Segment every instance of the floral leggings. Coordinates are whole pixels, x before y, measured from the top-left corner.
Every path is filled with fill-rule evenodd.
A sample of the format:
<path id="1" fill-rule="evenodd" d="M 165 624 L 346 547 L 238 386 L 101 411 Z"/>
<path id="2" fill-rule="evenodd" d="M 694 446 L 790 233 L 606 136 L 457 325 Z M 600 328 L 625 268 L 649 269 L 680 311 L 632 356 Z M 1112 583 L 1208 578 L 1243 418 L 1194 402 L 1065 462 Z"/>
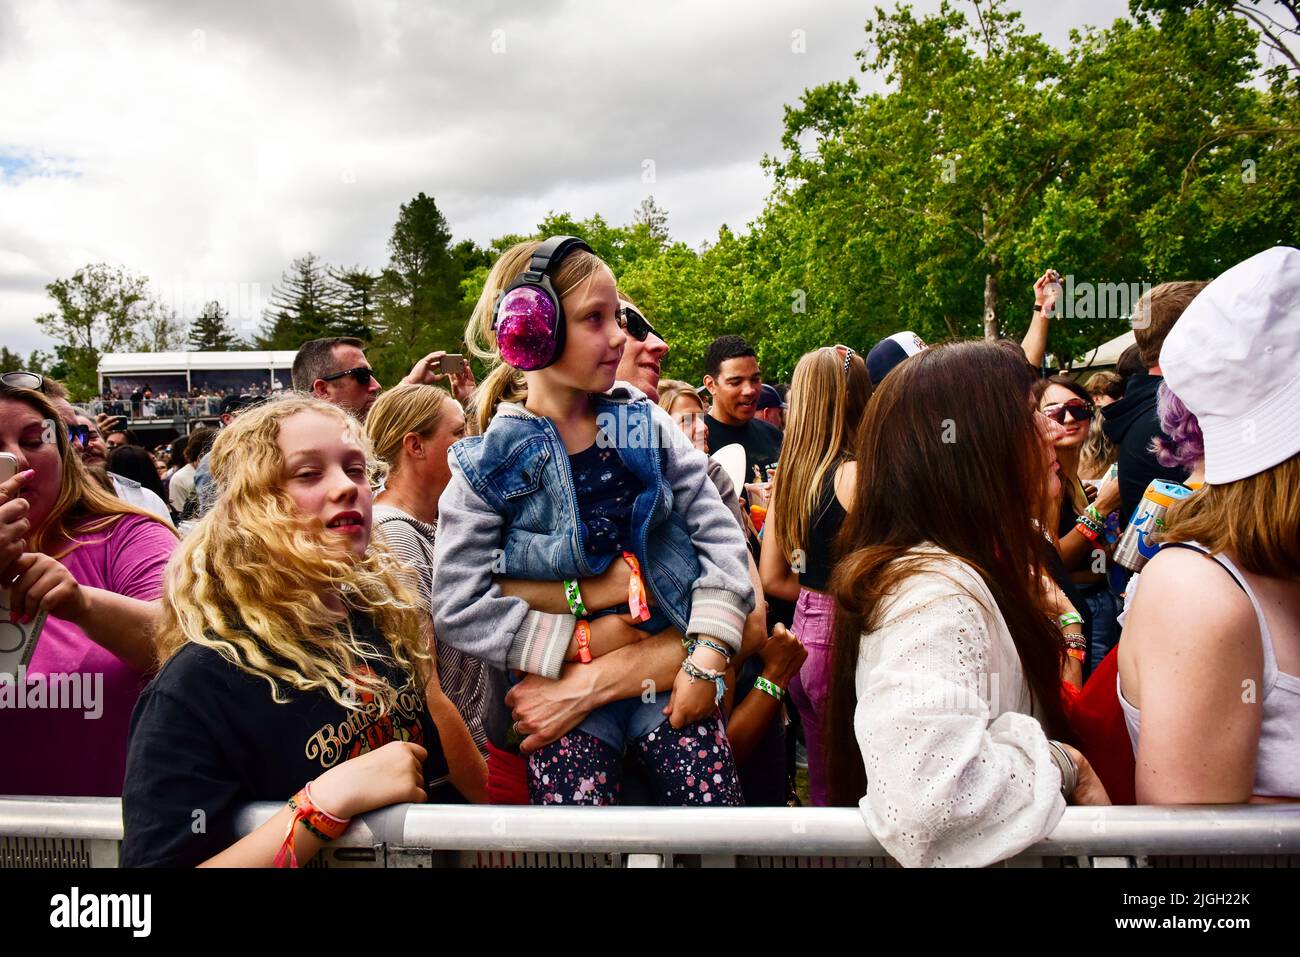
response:
<path id="1" fill-rule="evenodd" d="M 731 748 L 719 717 L 715 716 L 676 730 L 666 721 L 635 743 L 638 757 L 647 772 L 660 803 L 667 806 L 743 806 L 743 802 Z M 616 804 L 623 767 L 623 753 L 588 732 L 575 730 L 533 753 L 528 760 L 530 804 L 538 805 L 574 804 L 598 806 Z"/>

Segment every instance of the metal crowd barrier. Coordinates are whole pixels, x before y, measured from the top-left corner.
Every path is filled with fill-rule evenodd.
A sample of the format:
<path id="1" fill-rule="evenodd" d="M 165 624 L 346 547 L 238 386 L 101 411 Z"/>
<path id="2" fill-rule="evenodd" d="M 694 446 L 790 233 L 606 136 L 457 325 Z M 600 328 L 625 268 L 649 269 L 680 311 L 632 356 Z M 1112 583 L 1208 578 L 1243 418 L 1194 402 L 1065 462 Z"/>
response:
<path id="1" fill-rule="evenodd" d="M 595 809 L 498 806 L 399 805 L 359 817 L 345 835 L 320 854 L 312 867 L 742 867 L 777 868 L 897 866 L 868 831 L 857 809 L 800 808 L 691 809 L 631 807 Z M 1246 806 L 1069 808 L 1051 836 L 1000 866 L 1037 867 L 1300 867 L 1300 805 L 1250 805 Z M 0 868 L 63 867 L 116 867 L 122 835 L 121 806 L 118 799 L 0 797 Z M 243 808 L 238 819 L 239 833 L 248 833 L 278 811 L 282 804 L 258 803 Z"/>

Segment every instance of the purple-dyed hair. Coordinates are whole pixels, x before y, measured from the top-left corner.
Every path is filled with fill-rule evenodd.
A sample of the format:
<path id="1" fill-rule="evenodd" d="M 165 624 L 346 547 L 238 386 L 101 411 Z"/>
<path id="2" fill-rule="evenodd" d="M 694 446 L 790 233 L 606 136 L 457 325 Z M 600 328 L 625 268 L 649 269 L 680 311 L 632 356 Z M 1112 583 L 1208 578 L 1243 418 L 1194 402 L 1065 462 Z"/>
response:
<path id="1" fill-rule="evenodd" d="M 1204 439 L 1197 417 L 1192 413 L 1163 380 L 1159 386 L 1157 396 L 1157 409 L 1161 428 L 1169 440 L 1158 437 L 1153 440 L 1152 448 L 1160 464 L 1170 468 L 1179 466 L 1192 469 L 1204 458 Z"/>

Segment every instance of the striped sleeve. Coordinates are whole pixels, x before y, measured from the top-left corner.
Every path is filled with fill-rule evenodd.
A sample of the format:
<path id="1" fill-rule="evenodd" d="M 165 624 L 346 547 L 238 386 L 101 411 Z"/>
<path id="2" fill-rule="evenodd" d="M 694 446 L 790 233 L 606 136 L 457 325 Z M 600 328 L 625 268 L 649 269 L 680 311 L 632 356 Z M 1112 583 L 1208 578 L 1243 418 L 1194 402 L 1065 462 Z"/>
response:
<path id="1" fill-rule="evenodd" d="M 519 631 L 515 634 L 507 655 L 507 667 L 550 678 L 558 678 L 576 625 L 576 618 L 567 614 L 553 614 L 530 610 L 525 617 Z"/>
<path id="2" fill-rule="evenodd" d="M 741 646 L 743 628 L 747 612 L 738 596 L 727 590 L 711 588 L 696 588 L 692 594 L 691 614 L 687 629 L 688 637 L 701 635 L 717 639 L 738 652 Z"/>

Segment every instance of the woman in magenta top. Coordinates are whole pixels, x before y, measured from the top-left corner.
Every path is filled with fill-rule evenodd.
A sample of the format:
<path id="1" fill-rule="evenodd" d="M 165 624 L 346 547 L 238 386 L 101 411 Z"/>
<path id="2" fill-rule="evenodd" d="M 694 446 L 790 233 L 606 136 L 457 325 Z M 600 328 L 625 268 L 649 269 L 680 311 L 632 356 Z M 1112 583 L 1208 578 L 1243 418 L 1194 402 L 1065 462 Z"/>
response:
<path id="1" fill-rule="evenodd" d="M 42 610 L 49 614 L 24 679 L 0 676 L 0 740 L 4 740 L 5 760 L 0 763 L 0 794 L 118 796 L 123 782 L 130 715 L 154 658 L 152 634 L 165 565 L 177 540 L 171 528 L 152 515 L 121 502 L 89 478 L 55 409 L 42 392 L 0 383 L 0 451 L 17 457 L 19 474 L 0 486 L 0 587 L 10 590 L 11 617 L 31 620 Z"/>

